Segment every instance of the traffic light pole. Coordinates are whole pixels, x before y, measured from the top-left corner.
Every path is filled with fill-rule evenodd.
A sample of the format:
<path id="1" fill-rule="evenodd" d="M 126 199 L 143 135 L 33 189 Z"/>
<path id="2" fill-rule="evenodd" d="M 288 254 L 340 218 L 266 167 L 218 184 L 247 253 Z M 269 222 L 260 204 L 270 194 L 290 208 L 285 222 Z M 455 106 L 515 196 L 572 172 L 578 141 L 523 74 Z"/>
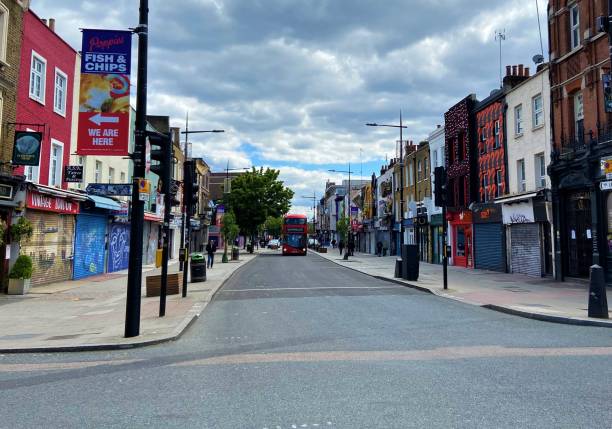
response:
<path id="1" fill-rule="evenodd" d="M 443 235 L 444 242 L 443 255 L 443 289 L 448 289 L 448 236 L 447 238 L 448 233 L 447 222 L 446 218 L 447 214 L 447 208 L 445 203 L 442 208 Z"/>
<path id="2" fill-rule="evenodd" d="M 163 235 L 162 246 L 162 262 L 159 317 L 165 316 L 166 301 L 167 293 L 168 261 L 169 257 L 169 239 L 170 229 L 169 225 L 170 221 L 172 204 L 172 196 L 170 191 L 172 171 L 173 146 L 170 134 L 168 134 L 166 143 L 164 147 L 165 155 L 165 159 L 162 163 L 163 167 L 162 188 L 162 192 L 164 195 L 164 215 L 162 231 Z"/>
<path id="3" fill-rule="evenodd" d="M 135 148 L 133 156 L 134 167 L 132 180 L 133 182 L 132 197 L 130 247 L 127 286 L 125 329 L 125 337 L 134 337 L 139 335 L 141 302 L 142 264 L 144 209 L 144 202 L 139 199 L 139 184 L 138 179 L 144 179 L 145 173 L 146 131 L 147 89 L 147 62 L 148 40 L 148 0 L 140 0 L 139 19 L 139 26 L 133 31 L 139 35 L 136 108 L 135 129 Z"/>

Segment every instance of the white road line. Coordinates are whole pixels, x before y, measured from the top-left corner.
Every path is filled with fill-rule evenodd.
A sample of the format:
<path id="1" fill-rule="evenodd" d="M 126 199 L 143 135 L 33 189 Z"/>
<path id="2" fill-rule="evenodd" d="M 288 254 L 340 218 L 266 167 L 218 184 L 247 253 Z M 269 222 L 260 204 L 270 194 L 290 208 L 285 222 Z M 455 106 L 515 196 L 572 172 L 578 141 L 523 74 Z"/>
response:
<path id="1" fill-rule="evenodd" d="M 333 289 L 331 290 L 340 289 L 338 290 L 347 289 L 362 289 L 366 290 L 385 289 L 397 289 L 399 286 L 388 286 L 366 287 L 352 287 L 316 287 L 294 288 L 261 288 L 245 289 L 241 289 L 237 290 L 231 289 L 222 290 L 221 292 L 242 292 L 265 291 L 275 291 L 298 290 L 326 290 Z"/>

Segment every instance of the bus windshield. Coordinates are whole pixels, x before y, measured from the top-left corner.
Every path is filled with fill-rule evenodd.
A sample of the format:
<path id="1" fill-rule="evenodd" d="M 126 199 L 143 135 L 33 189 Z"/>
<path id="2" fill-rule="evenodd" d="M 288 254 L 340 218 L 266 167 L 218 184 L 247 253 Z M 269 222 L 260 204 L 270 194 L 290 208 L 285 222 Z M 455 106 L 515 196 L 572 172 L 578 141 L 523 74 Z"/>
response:
<path id="1" fill-rule="evenodd" d="M 301 247 L 306 247 L 306 235 L 304 234 L 287 234 L 285 237 L 285 244 L 289 246 L 298 248 Z"/>
<path id="2" fill-rule="evenodd" d="M 285 219 L 284 223 L 287 225 L 305 225 L 307 221 L 306 220 L 305 218 L 285 218 Z"/>

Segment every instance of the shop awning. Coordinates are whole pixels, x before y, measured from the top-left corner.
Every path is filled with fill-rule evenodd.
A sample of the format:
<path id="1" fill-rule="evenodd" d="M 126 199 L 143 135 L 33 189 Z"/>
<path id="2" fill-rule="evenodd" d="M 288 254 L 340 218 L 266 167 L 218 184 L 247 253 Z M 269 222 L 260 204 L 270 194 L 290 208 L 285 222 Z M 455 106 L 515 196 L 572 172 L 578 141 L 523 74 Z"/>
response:
<path id="1" fill-rule="evenodd" d="M 122 207 L 120 203 L 110 198 L 100 196 L 92 195 L 88 195 L 88 198 L 94 202 L 96 208 L 100 208 L 105 209 L 116 211 L 120 211 Z"/>

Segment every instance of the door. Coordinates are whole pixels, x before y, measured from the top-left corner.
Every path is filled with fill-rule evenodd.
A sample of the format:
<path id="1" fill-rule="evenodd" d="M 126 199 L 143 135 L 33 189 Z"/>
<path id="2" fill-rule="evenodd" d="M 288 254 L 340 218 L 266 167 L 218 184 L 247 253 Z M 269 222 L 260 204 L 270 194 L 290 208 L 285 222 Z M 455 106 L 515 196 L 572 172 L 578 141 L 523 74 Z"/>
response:
<path id="1" fill-rule="evenodd" d="M 106 238 L 107 216 L 88 214 L 79 214 L 77 218 L 74 258 L 74 279 L 79 279 L 94 275 L 105 273 L 105 260 Z"/>
<path id="2" fill-rule="evenodd" d="M 123 223 L 112 223 L 109 234 L 109 245 L 108 272 L 113 272 L 126 269 L 128 269 L 130 244 L 130 225 Z"/>
<path id="3" fill-rule="evenodd" d="M 566 213 L 567 225 L 566 232 L 568 252 L 567 253 L 568 262 L 567 267 L 567 275 L 571 277 L 589 277 L 589 268 L 592 264 L 592 248 L 591 211 L 590 192 L 574 192 L 567 195 Z"/>
<path id="4" fill-rule="evenodd" d="M 470 268 L 473 266 L 472 245 L 472 226 L 463 224 L 454 226 L 454 239 L 455 237 L 454 257 L 455 265 L 458 266 Z"/>

